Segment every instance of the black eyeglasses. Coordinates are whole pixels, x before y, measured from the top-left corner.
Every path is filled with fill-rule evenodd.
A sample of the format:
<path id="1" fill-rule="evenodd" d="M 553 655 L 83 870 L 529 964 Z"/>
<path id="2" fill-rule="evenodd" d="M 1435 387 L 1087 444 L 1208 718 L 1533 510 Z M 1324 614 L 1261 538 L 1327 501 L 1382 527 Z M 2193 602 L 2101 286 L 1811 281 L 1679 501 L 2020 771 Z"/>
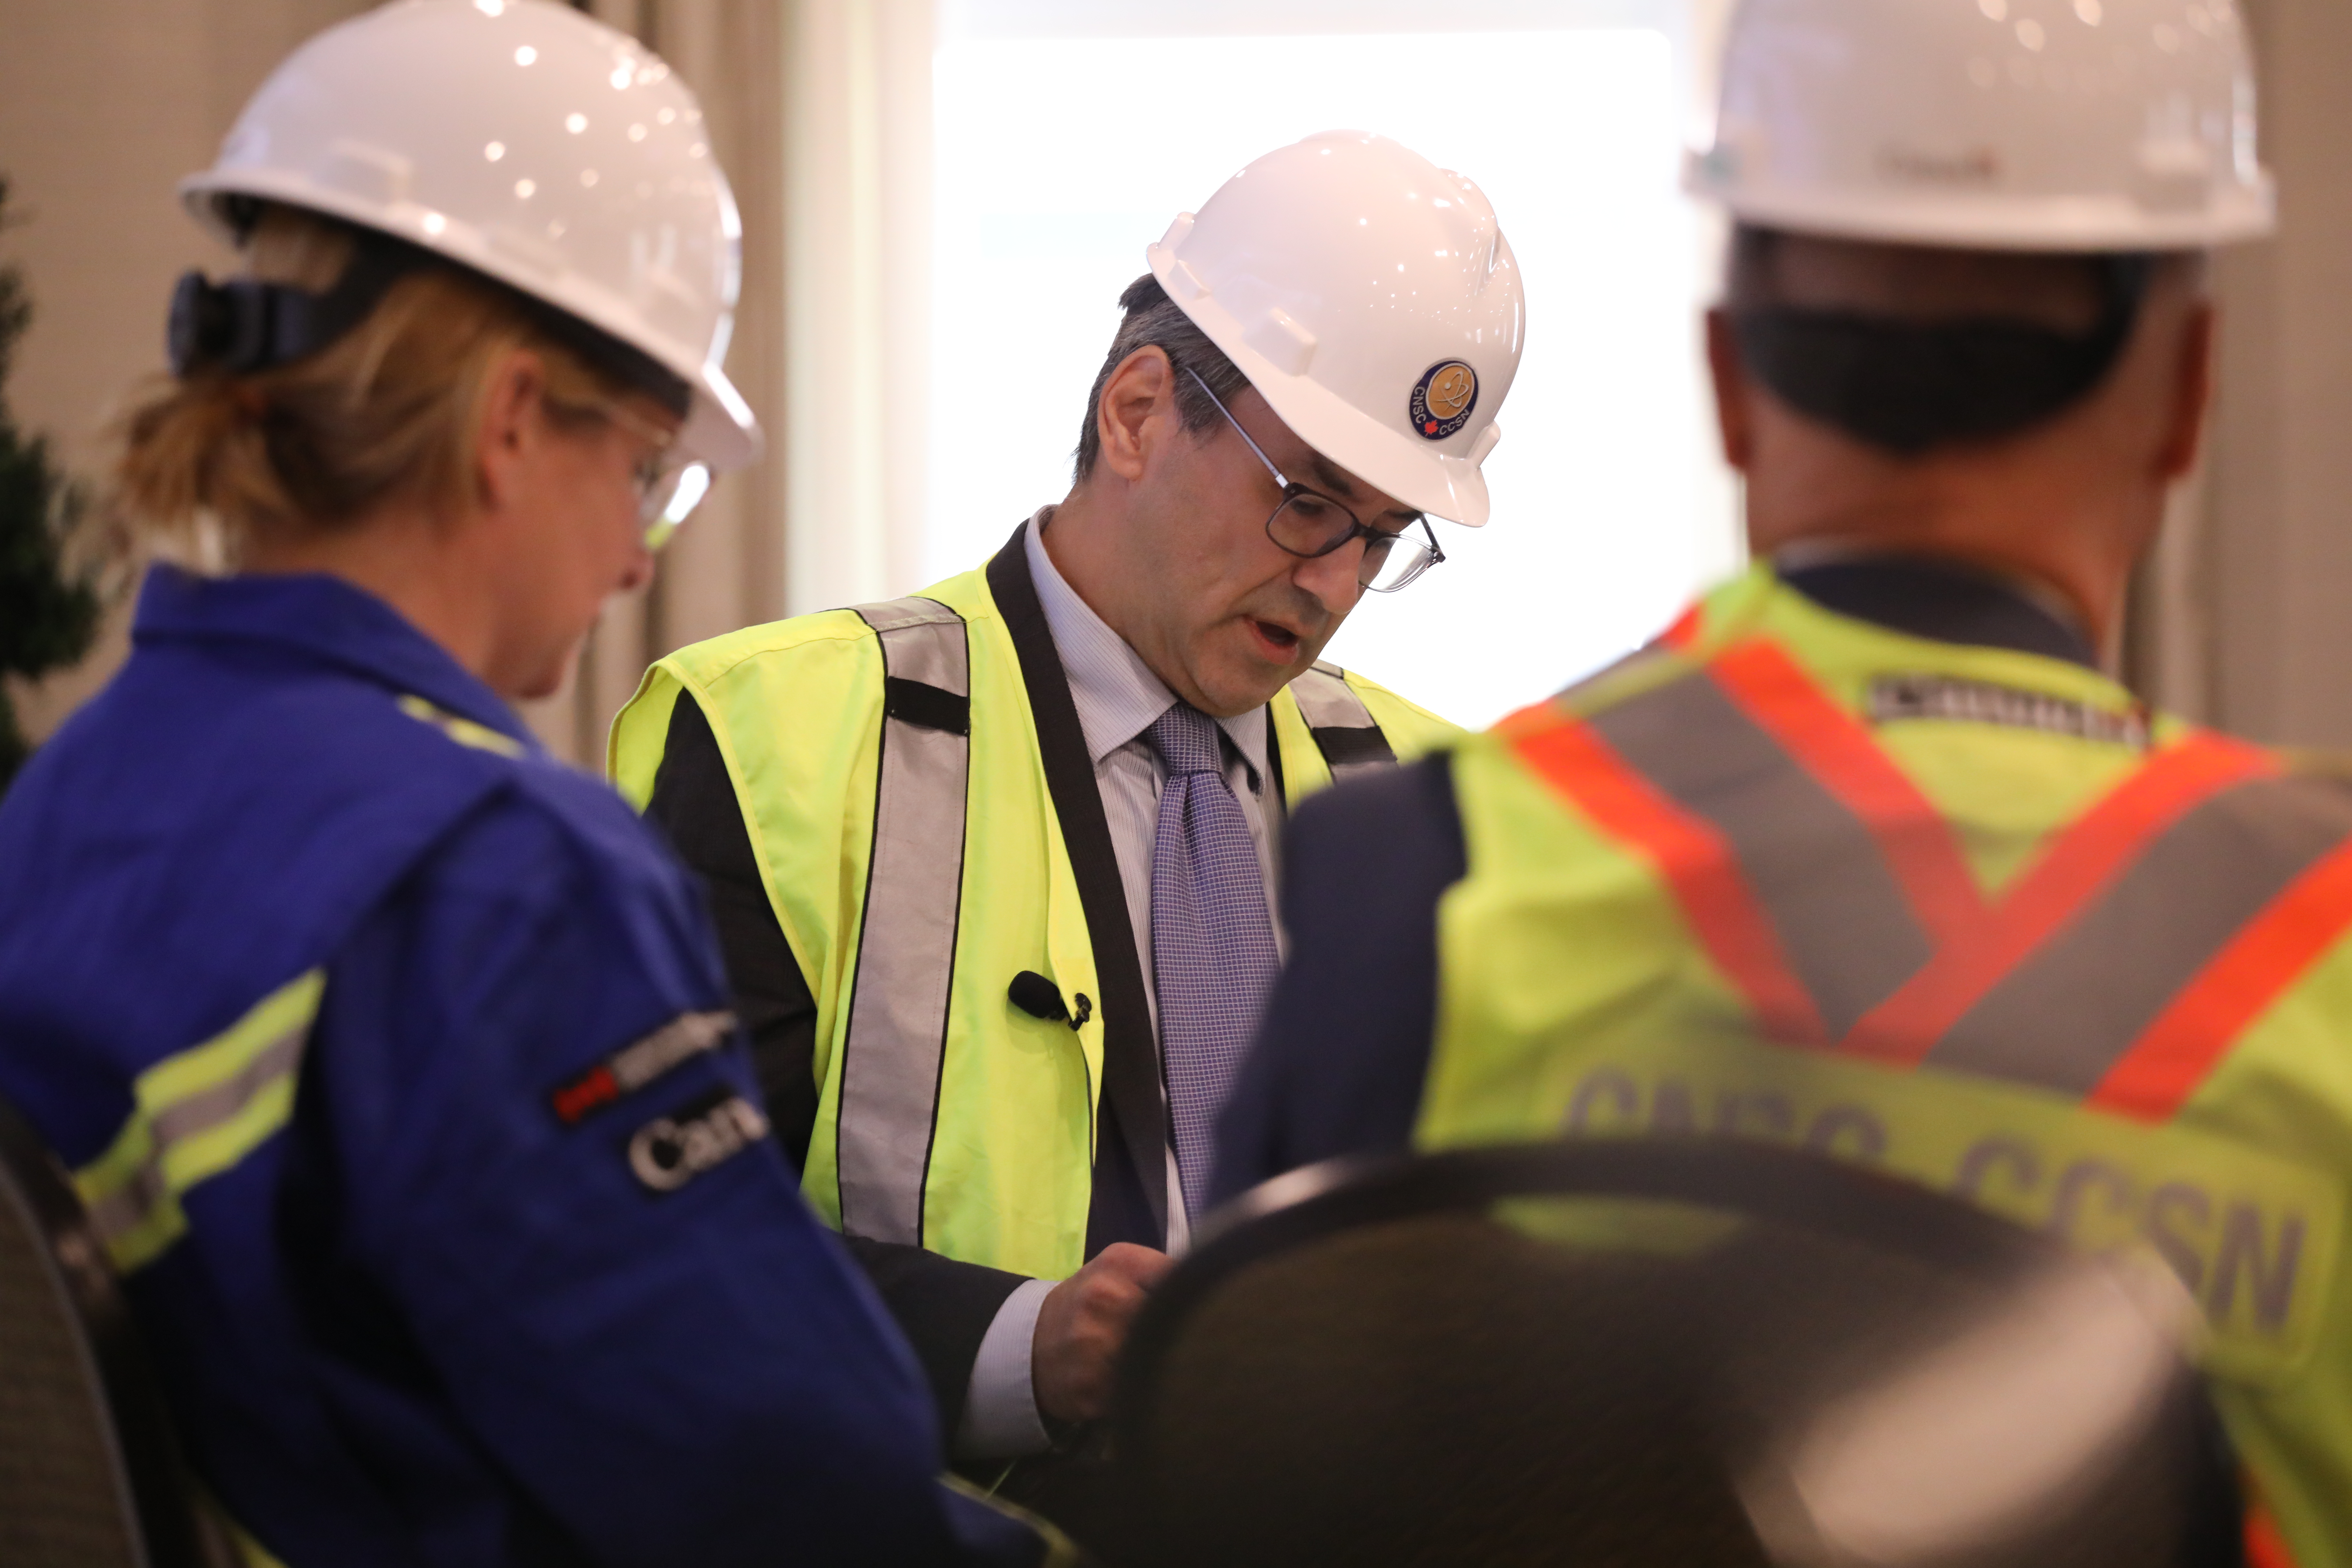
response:
<path id="1" fill-rule="evenodd" d="M 1360 537 L 1366 542 L 1358 574 L 1359 584 L 1372 592 L 1395 593 L 1410 584 L 1444 558 L 1424 517 L 1417 513 L 1399 531 L 1381 531 L 1364 524 L 1346 504 L 1286 478 L 1196 372 L 1185 370 L 1262 463 L 1282 490 L 1284 500 L 1265 521 L 1266 536 L 1287 553 L 1310 560 L 1330 554 Z M 1416 525 L 1423 531 L 1422 542 L 1402 538 L 1403 531 Z"/>

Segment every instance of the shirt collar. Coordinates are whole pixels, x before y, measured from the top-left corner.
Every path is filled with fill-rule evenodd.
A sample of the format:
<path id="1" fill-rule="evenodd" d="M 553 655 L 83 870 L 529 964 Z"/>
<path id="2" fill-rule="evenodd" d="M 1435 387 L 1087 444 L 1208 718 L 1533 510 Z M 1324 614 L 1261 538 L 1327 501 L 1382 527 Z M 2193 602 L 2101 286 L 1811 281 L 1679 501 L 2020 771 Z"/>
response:
<path id="1" fill-rule="evenodd" d="M 445 710 L 492 729 L 536 752 L 539 744 L 516 713 L 481 681 L 385 602 L 341 578 L 321 574 L 250 574 L 210 578 L 162 563 L 151 567 L 141 590 L 132 631 L 134 644 L 234 642 L 262 647 L 356 674 L 399 695 L 418 696 Z"/>
<path id="2" fill-rule="evenodd" d="M 2095 647 L 2062 599 L 2033 583 L 1941 558 L 1797 546 L 1775 553 L 1772 565 L 1780 580 L 1825 609 L 1915 637 L 1963 645 L 2005 648 L 2098 668 Z"/>
<path id="3" fill-rule="evenodd" d="M 1024 552 L 1042 610 L 1066 676 L 1093 764 L 1133 741 L 1178 700 L 1139 656 L 1069 585 L 1045 552 L 1042 538 L 1054 509 L 1046 506 L 1031 517 L 1024 538 Z M 1241 714 L 1216 721 L 1257 779 L 1267 776 L 1267 709 L 1262 704 Z"/>

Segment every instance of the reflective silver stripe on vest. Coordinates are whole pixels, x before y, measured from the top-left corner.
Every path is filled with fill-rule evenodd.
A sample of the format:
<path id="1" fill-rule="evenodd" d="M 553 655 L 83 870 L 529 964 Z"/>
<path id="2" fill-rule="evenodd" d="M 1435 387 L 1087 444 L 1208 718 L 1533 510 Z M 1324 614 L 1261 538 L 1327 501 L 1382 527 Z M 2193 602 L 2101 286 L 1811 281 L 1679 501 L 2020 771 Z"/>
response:
<path id="1" fill-rule="evenodd" d="M 874 836 L 843 1058 L 836 1142 L 842 1226 L 845 1233 L 887 1242 L 921 1245 L 925 1180 L 934 1130 L 957 939 L 969 769 L 970 652 L 962 617 L 934 600 L 911 597 L 855 610 L 878 636 L 886 679 Z"/>
<path id="2" fill-rule="evenodd" d="M 2307 776 L 2242 783 L 2198 805 L 2146 847 L 2108 887 L 1964 1015 L 1926 1059 L 1930 1066 L 1965 1070 L 2081 1095 L 2095 1089 L 2170 1001 L 2290 884 L 2352 835 L 2352 798 L 2340 783 Z"/>
<path id="3" fill-rule="evenodd" d="M 2330 779 L 2294 777 L 2243 782 L 2199 804 L 2130 857 L 2118 873 L 1972 1005 L 1927 1054 L 1926 1064 L 2081 1096 L 2094 1089 L 2175 996 L 2290 884 L 2352 835 L 2352 793 Z M 1926 964 L 1935 953 L 1872 829 L 1738 707 L 1702 670 L 1605 710 L 1587 722 L 1662 795 L 1721 834 L 1833 1042 Z"/>
<path id="4" fill-rule="evenodd" d="M 1589 723 L 1622 758 L 1679 806 L 1706 821 L 1727 841 L 1747 881 L 1761 904 L 1790 966 L 1813 1000 L 1831 1039 L 1839 1038 L 1928 961 L 1934 949 L 1871 830 L 1722 691 L 1707 673 L 1696 671 L 1599 712 Z"/>
<path id="5" fill-rule="evenodd" d="M 1336 783 L 1375 769 L 1395 764 L 1396 754 L 1359 694 L 1346 683 L 1341 668 L 1320 661 L 1290 684 L 1290 689 Z"/>

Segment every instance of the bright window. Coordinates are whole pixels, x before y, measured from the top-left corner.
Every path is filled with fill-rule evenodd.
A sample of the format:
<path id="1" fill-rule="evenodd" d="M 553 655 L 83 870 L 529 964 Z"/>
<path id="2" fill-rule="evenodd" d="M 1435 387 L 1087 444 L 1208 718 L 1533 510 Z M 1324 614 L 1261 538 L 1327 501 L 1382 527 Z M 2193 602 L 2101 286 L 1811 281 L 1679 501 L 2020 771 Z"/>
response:
<path id="1" fill-rule="evenodd" d="M 1328 653 L 1463 723 L 1482 725 L 1625 652 L 1656 630 L 1694 590 L 1735 563 L 1734 491 L 1715 453 L 1694 320 L 1709 286 L 1702 222 L 1675 187 L 1691 95 L 1686 37 L 1670 5 L 1604 7 L 1610 26 L 1525 26 L 1527 19 L 1585 16 L 1596 7 L 1458 1 L 1442 8 L 1452 31 L 1361 31 L 1403 7 L 1269 0 L 1245 8 L 1159 6 L 1190 36 L 1150 36 L 1153 7 L 1103 0 L 1078 6 L 970 0 L 943 6 L 935 78 L 934 349 L 926 563 L 936 578 L 982 561 L 1029 511 L 1065 494 L 1087 392 L 1117 321 L 1116 300 L 1175 213 L 1198 207 L 1232 172 L 1264 152 L 1327 128 L 1376 130 L 1477 181 L 1493 201 L 1525 272 L 1528 342 L 1487 468 L 1494 519 L 1483 531 L 1435 524 L 1449 562 L 1396 596 L 1367 595 Z M 1201 16 L 1238 18 L 1230 33 L 1201 32 Z"/>

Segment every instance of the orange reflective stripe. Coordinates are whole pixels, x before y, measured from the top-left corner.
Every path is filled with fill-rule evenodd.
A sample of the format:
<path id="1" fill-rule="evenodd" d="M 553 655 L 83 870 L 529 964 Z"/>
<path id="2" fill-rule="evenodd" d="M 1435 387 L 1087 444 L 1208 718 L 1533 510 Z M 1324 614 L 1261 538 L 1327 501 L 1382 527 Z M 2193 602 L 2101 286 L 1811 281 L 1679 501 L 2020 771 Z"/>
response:
<path id="1" fill-rule="evenodd" d="M 2266 770 L 2209 795 L 2147 842 L 2108 883 L 2010 972 L 1937 1042 L 1926 1065 L 2042 1087 L 2079 1100 L 2087 1099 L 2181 992 L 2308 870 L 2352 837 L 2352 795 L 2331 782 Z"/>
<path id="2" fill-rule="evenodd" d="M 2246 1510 L 2243 1538 L 2247 1568 L 2298 1568 L 2295 1560 L 2284 1537 L 2265 1509 L 2253 1504 Z"/>
<path id="3" fill-rule="evenodd" d="M 2087 1100 L 2095 1107 L 2151 1121 L 2168 1119 L 2193 1094 L 2245 1027 L 2352 925 L 2352 843 L 2347 843 L 2311 866 L 2200 972 L 2110 1069 Z"/>
<path id="4" fill-rule="evenodd" d="M 2150 760 L 2054 839 L 2010 892 L 1878 1008 L 1858 1023 L 1841 1045 L 1858 1055 L 1913 1064 L 1927 1054 L 1975 1004 L 2100 892 L 2134 857 L 2196 805 L 2232 784 L 2278 771 L 2278 764 L 2256 747 L 2200 731 Z"/>
<path id="5" fill-rule="evenodd" d="M 1699 603 L 1695 603 L 1687 608 L 1654 639 L 1657 644 L 1678 650 L 1687 650 L 1696 645 L 1698 637 L 1703 605 Z"/>
<path id="6" fill-rule="evenodd" d="M 1531 770 L 1588 814 L 1601 829 L 1644 856 L 1669 884 L 1686 918 L 1718 966 L 1744 994 L 1766 1034 L 1792 1043 L 1819 1044 L 1825 1034 L 1814 1004 L 1797 979 L 1730 847 L 1718 831 L 1672 803 L 1589 727 L 1545 702 L 1513 714 L 1496 727 Z"/>
<path id="7" fill-rule="evenodd" d="M 1584 718 L 1588 730 L 1667 802 L 1718 836 L 1764 915 L 1795 984 L 1810 998 L 1828 1039 L 1838 1038 L 1931 959 L 1937 944 L 1919 921 L 1870 826 L 1817 780 L 1705 669 L 1696 668 Z"/>
<path id="8" fill-rule="evenodd" d="M 2177 1110 L 2261 1010 L 2352 925 L 2352 800 L 2320 781 L 2297 778 L 2261 748 L 2202 731 L 2153 754 L 2072 824 L 2049 835 L 2038 858 L 1998 901 L 1983 898 L 1949 823 L 1902 773 L 1863 722 L 1843 710 L 1781 648 L 1755 638 L 1722 651 L 1694 673 L 1580 721 L 1546 703 L 1515 715 L 1499 728 L 1531 769 L 1659 871 L 1700 941 L 1773 1038 L 1910 1066 L 1922 1063 L 2045 1087 L 2123 1113 L 2160 1121 Z M 2191 895 L 2201 900 L 2154 944 L 2131 934 L 2150 901 Z"/>
<path id="9" fill-rule="evenodd" d="M 1987 905 L 1950 825 L 1897 767 L 1871 736 L 1777 646 L 1757 639 L 1730 647 L 1709 665 L 1709 672 L 1727 694 L 1870 829 L 1923 927 L 1938 942 L 1951 942 L 1981 923 Z"/>

